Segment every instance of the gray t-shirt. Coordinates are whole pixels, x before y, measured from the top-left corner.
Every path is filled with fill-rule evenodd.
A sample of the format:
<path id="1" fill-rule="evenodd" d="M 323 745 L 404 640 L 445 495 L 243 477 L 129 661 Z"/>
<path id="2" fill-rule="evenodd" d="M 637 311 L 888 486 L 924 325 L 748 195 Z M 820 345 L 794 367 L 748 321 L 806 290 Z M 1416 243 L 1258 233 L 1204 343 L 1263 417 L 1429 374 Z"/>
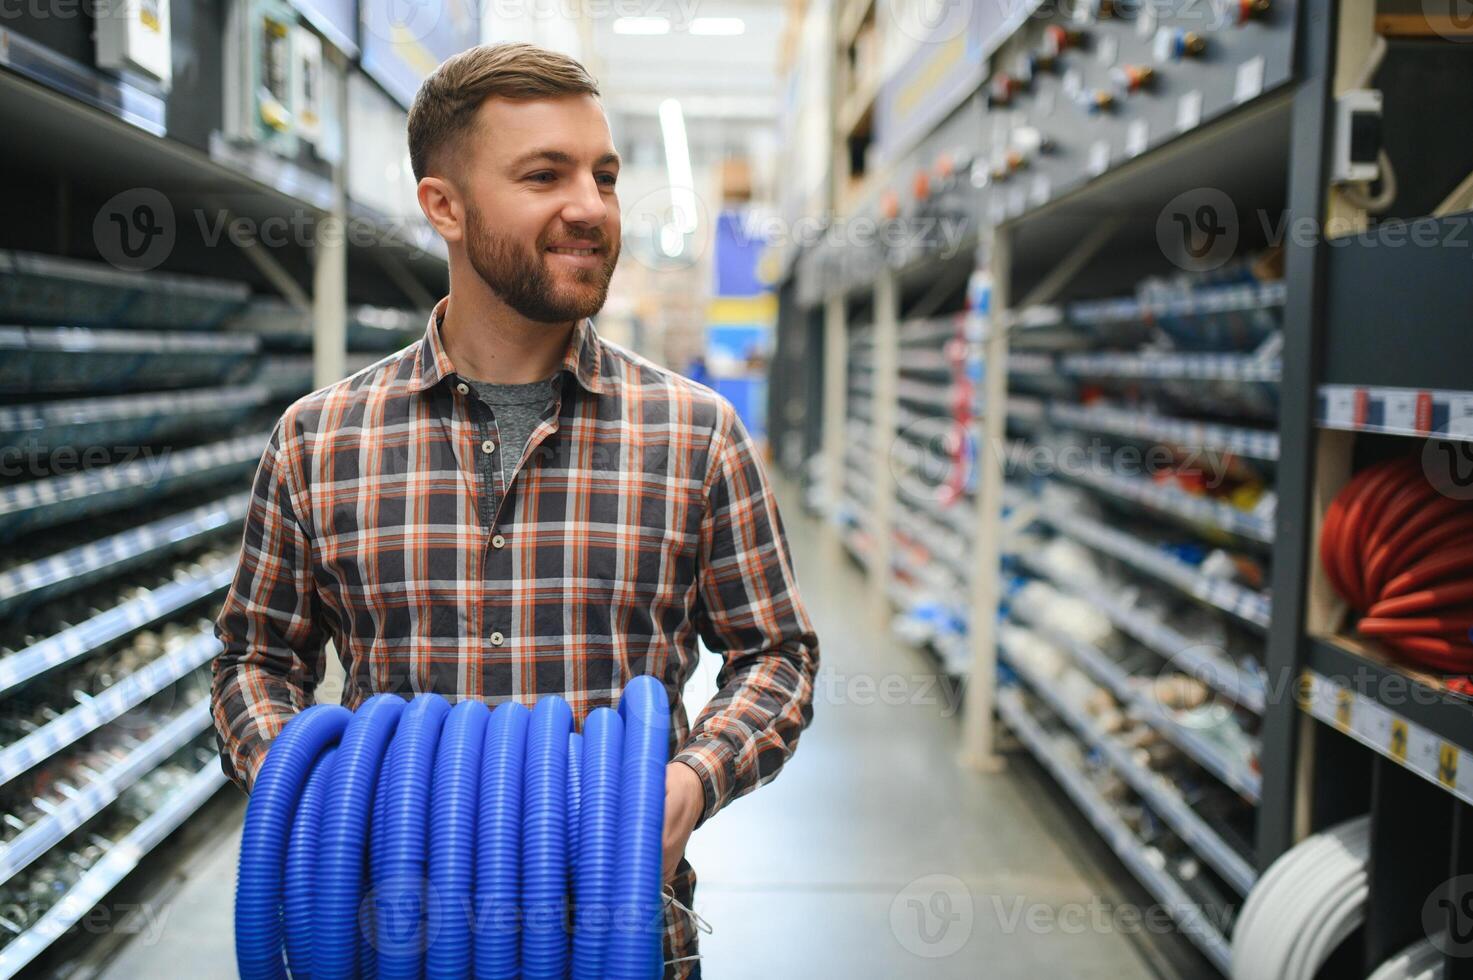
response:
<path id="1" fill-rule="evenodd" d="M 498 436 L 497 453 L 499 457 L 503 488 L 509 486 L 513 472 L 546 409 L 555 402 L 556 392 L 553 379 L 549 378 L 536 382 L 517 384 L 499 384 L 466 379 L 480 398 L 491 410 Z"/>

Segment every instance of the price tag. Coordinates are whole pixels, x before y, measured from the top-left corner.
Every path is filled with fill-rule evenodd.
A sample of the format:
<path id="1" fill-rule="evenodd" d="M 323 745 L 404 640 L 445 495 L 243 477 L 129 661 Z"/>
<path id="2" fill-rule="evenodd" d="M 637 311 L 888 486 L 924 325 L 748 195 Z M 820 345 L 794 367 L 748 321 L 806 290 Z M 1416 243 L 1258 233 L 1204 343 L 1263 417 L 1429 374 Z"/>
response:
<path id="1" fill-rule="evenodd" d="M 1099 140 L 1092 145 L 1089 153 L 1088 172 L 1094 176 L 1102 173 L 1109 167 L 1110 148 L 1107 140 Z"/>
<path id="2" fill-rule="evenodd" d="M 1036 175 L 1033 180 L 1030 195 L 1031 202 L 1037 207 L 1048 202 L 1051 191 L 1050 181 L 1046 175 Z"/>
<path id="3" fill-rule="evenodd" d="M 1020 184 L 1015 184 L 1009 189 L 1008 202 L 1008 213 L 1011 218 L 1022 214 L 1026 208 L 1027 198 L 1027 189 Z"/>
<path id="4" fill-rule="evenodd" d="M 1178 102 L 1176 122 L 1178 131 L 1186 131 L 1194 128 L 1200 123 L 1202 107 L 1202 95 L 1200 90 L 1193 90 L 1184 94 Z"/>
<path id="5" fill-rule="evenodd" d="M 1408 747 L 1406 763 L 1407 767 L 1436 780 L 1440 762 L 1439 753 L 1441 742 L 1424 729 L 1416 726 L 1408 725 Z"/>
<path id="6" fill-rule="evenodd" d="M 1146 4 L 1140 12 L 1137 24 L 1137 33 L 1140 38 L 1149 38 L 1156 31 L 1157 19 L 1154 4 Z"/>
<path id="7" fill-rule="evenodd" d="M 1261 54 L 1240 64 L 1236 76 L 1234 92 L 1234 103 L 1241 103 L 1256 97 L 1262 92 L 1265 62 Z"/>
<path id="8" fill-rule="evenodd" d="M 1447 426 L 1447 433 L 1454 436 L 1473 437 L 1473 394 L 1453 394 L 1448 397 L 1449 407 L 1449 416 Z"/>
<path id="9" fill-rule="evenodd" d="M 1099 64 L 1105 67 L 1113 66 L 1118 53 L 1118 43 L 1114 37 L 1106 36 L 1099 41 L 1097 55 Z"/>
<path id="10" fill-rule="evenodd" d="M 1375 702 L 1362 698 L 1355 711 L 1354 726 L 1357 733 L 1372 745 L 1388 745 L 1391 738 L 1390 731 L 1393 719 L 1389 711 Z"/>
<path id="11" fill-rule="evenodd" d="M 1382 389 L 1384 399 L 1383 424 L 1387 429 L 1410 432 L 1415 432 L 1417 419 L 1417 392 L 1405 389 Z"/>
<path id="12" fill-rule="evenodd" d="M 1344 428 L 1353 426 L 1355 422 L 1355 406 L 1354 389 L 1347 386 L 1325 386 L 1323 390 L 1325 397 L 1324 423 L 1329 426 Z"/>
<path id="13" fill-rule="evenodd" d="M 1162 27 L 1157 31 L 1154 39 L 1153 52 L 1154 57 L 1157 62 L 1165 62 L 1170 60 L 1172 47 L 1172 37 L 1169 28 Z"/>
<path id="14" fill-rule="evenodd" d="M 1127 155 L 1132 157 L 1137 156 L 1147 148 L 1148 140 L 1148 122 L 1143 118 L 1134 120 L 1130 123 L 1127 130 L 1126 145 Z"/>

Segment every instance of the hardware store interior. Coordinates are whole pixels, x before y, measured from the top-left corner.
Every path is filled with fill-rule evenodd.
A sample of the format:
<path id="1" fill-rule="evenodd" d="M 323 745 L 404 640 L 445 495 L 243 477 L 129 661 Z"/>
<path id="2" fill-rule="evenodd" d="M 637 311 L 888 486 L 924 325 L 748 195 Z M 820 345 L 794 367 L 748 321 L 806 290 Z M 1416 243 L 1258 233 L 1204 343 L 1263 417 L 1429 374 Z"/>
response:
<path id="1" fill-rule="evenodd" d="M 208 0 L 0 4 L 0 433 L 0 977 L 1006 978 L 1473 979 L 1473 386 L 1461 363 L 1473 314 L 1473 20 L 1452 0 Z"/>

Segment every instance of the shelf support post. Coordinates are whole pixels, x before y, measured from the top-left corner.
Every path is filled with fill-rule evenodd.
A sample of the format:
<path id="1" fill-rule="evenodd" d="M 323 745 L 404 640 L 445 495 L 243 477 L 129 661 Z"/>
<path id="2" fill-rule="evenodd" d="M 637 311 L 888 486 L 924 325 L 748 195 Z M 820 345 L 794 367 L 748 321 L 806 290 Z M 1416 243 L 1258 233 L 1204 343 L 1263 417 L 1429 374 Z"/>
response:
<path id="1" fill-rule="evenodd" d="M 986 268 L 991 278 L 990 300 L 987 311 L 973 311 L 972 316 L 984 316 L 984 388 L 981 442 L 975 458 L 980 469 L 975 501 L 976 531 L 971 572 L 968 634 L 971 656 L 971 668 L 967 684 L 961 762 L 976 771 L 992 772 L 1001 769 L 1001 761 L 995 752 L 996 666 L 996 642 L 1002 549 L 1002 502 L 1006 456 L 1007 346 L 1006 324 L 1009 310 L 1010 255 L 1008 234 L 1005 229 L 984 230 L 978 252 L 978 269 Z"/>

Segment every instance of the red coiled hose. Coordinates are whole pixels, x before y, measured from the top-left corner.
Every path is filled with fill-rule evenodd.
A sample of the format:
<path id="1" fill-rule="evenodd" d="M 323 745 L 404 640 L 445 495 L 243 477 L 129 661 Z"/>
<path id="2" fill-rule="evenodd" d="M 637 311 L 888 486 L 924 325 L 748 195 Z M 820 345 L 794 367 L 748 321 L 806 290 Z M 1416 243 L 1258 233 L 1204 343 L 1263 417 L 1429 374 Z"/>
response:
<path id="1" fill-rule="evenodd" d="M 1333 586 L 1359 616 L 1356 632 L 1377 639 L 1404 661 L 1430 670 L 1462 674 L 1473 672 L 1473 506 L 1440 495 L 1423 474 L 1419 454 L 1379 462 L 1357 473 L 1337 495 L 1326 512 L 1319 549 L 1321 562 Z"/>

